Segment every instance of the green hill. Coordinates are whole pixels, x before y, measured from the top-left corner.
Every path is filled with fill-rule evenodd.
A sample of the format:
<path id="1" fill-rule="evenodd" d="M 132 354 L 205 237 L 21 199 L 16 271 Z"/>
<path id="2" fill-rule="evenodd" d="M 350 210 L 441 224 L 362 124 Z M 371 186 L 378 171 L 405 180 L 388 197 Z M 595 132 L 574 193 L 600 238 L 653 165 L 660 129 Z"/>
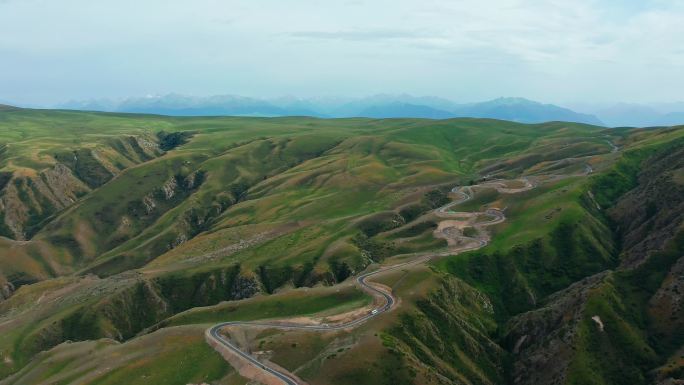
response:
<path id="1" fill-rule="evenodd" d="M 264 331 L 242 338 L 255 351 L 268 351 L 272 361 L 313 384 L 448 383 L 491 384 L 564 383 L 635 384 L 681 376 L 681 311 L 672 308 L 680 282 L 683 128 L 618 130 L 565 122 L 530 125 L 494 120 L 349 119 L 185 117 L 17 109 L 0 111 L 0 377 L 3 384 L 74 383 L 247 383 L 203 341 L 204 328 L 218 321 L 304 316 L 330 317 L 367 305 L 370 300 L 349 278 L 378 263 L 392 263 L 416 252 L 444 249 L 446 242 L 433 236 L 438 220 L 431 211 L 450 200 L 449 188 L 486 179 L 529 177 L 537 187 L 516 195 L 483 188 L 462 209 L 502 208 L 508 220 L 488 229 L 491 242 L 487 247 L 382 276 L 379 280 L 391 287 L 402 302 L 397 309 L 354 330 L 320 334 Z M 605 327 L 599 332 L 593 316 L 599 316 Z"/>

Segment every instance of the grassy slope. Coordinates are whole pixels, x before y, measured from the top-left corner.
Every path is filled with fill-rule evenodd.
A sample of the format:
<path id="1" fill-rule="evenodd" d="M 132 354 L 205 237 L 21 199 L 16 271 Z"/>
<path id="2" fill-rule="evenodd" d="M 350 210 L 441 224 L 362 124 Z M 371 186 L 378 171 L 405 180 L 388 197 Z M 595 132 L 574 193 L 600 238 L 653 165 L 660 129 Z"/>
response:
<path id="1" fill-rule="evenodd" d="M 342 119 L 333 121 L 297 118 L 261 119 L 231 118 L 168 118 L 143 116 L 24 111 L 10 123 L 25 119 L 26 137 L 50 138 L 47 128 L 58 127 L 65 142 L 90 137 L 68 127 L 88 127 L 100 136 L 159 131 L 195 131 L 193 140 L 166 155 L 126 171 L 61 214 L 52 226 L 46 226 L 31 244 L 43 242 L 55 249 L 52 236 L 73 234 L 77 225 L 98 231 L 83 231 L 78 245 L 91 245 L 92 254 L 74 252 L 73 265 L 108 270 L 110 266 L 101 262 L 124 256 L 130 267 L 141 267 L 145 273 L 162 276 L 199 260 L 208 270 L 240 262 L 245 269 L 255 271 L 273 290 L 282 285 L 306 285 L 330 281 L 330 261 L 345 261 L 356 270 L 368 262 L 360 259 L 358 245 L 350 240 L 359 231 L 355 223 L 361 218 L 380 211 L 397 211 L 405 205 L 418 203 L 426 190 L 445 182 L 468 181 L 481 167 L 506 175 L 516 175 L 534 167 L 576 153 L 597 153 L 609 150 L 601 131 L 589 126 L 558 123 L 527 125 L 496 121 L 463 119 L 446 121 Z M 544 190 L 519 197 L 493 197 L 509 207 L 510 222 L 498 229 L 496 241 L 484 254 L 509 253 L 518 246 L 547 235 L 536 225 L 531 233 L 518 231 L 541 221 L 553 227 L 564 223 L 578 223 L 587 218 L 576 200 L 581 193 L 580 182 L 571 179 Z M 385 345 L 373 335 L 363 337 L 385 361 L 400 366 L 408 358 L 415 369 L 424 355 L 414 345 L 424 321 L 432 324 L 441 338 L 453 338 L 444 326 L 461 318 L 468 324 L 480 322 L 478 344 L 486 347 L 495 332 L 493 314 L 483 316 L 478 308 L 450 309 L 452 321 L 436 321 L 432 312 L 445 306 L 436 293 L 433 299 L 415 298 L 415 314 L 397 320 L 397 327 L 388 329 Z M 120 216 L 129 214 L 125 202 L 138 200 L 176 172 L 185 176 L 196 170 L 207 172 L 205 183 L 178 202 L 173 202 L 156 217 L 136 222 L 133 236 L 115 245 L 110 242 Z M 150 247 L 150 241 L 188 230 L 187 212 L 207 217 L 208 207 L 225 202 L 225 206 L 189 241 L 167 252 Z M 500 367 L 490 376 L 479 373 L 481 362 L 465 362 L 463 351 L 438 352 L 448 360 L 439 365 L 442 375 L 498 381 L 501 371 Z M 234 239 L 275 229 L 284 231 L 265 241 L 215 258 L 200 259 L 218 246 L 231 246 Z M 169 319 L 170 325 L 212 321 L 234 306 L 230 304 L 187 311 Z M 249 318 L 282 306 L 276 296 L 256 300 L 253 313 L 239 305 L 233 315 Z M 325 296 L 289 309 L 292 314 L 323 310 L 340 299 Z M 554 289 L 543 287 L 551 279 L 536 271 L 536 278 L 514 282 L 515 287 L 542 293 Z M 496 303 L 501 290 L 492 279 L 477 283 L 465 274 L 465 280 L 487 292 Z M 603 230 L 599 223 L 590 222 L 575 233 L 578 239 Z M 8 354 L 18 341 L 13 331 L 2 338 L 3 354 Z M 441 278 L 432 277 L 430 287 L 454 294 L 454 283 L 440 283 Z M 115 219 L 98 222 L 93 213 L 103 209 Z M 517 267 L 523 276 L 530 265 L 523 254 Z M 35 158 L 28 143 L 21 149 L 22 159 Z M 145 175 L 157 182 L 138 186 L 134 183 Z M 319 369 L 309 367 L 310 377 L 322 380 Z M 345 303 L 356 304 L 361 300 L 354 296 L 344 298 Z M 28 324 L 22 334 L 27 335 L 38 326 Z M 606 245 L 591 241 L 596 250 L 608 249 Z M 437 246 L 418 240 L 415 247 Z M 553 239 L 546 239 L 543 246 L 553 249 Z M 12 371 L 25 363 L 27 357 L 18 360 Z M 562 212 L 544 219 L 559 206 Z M 557 264 L 558 255 L 554 254 L 548 264 Z M 295 300 L 286 291 L 284 303 Z M 399 346 L 391 354 L 387 344 Z M 392 368 L 378 368 L 379 376 Z M 61 311 L 51 316 L 60 320 Z M 492 363 L 502 359 L 494 355 Z"/>
<path id="2" fill-rule="evenodd" d="M 232 384 L 245 383 L 225 362 L 222 357 L 206 344 L 204 337 L 204 327 L 194 327 L 169 328 L 150 334 L 125 344 L 120 344 L 111 340 L 102 340 L 72 343 L 66 343 L 38 356 L 33 362 L 16 375 L 4 381 L 8 384 L 68 384 L 77 381 L 82 384 L 102 385 L 107 384 L 144 384 L 193 383 L 212 382 L 218 380 L 228 381 Z"/>
<path id="3" fill-rule="evenodd" d="M 526 153 L 536 156 L 531 146 L 562 147 L 580 137 L 589 150 L 601 140 L 589 137 L 596 130 L 588 126 L 568 124 L 562 129 L 559 124 L 525 125 L 485 120 L 394 120 L 382 121 L 358 119 L 326 120 L 295 118 L 264 119 L 224 118 L 170 118 L 149 116 L 20 110 L 3 114 L 6 140 L 15 140 L 16 131 L 8 128 L 20 126 L 25 139 L 11 146 L 6 170 L 17 164 L 38 169 L 54 162 L 48 149 L 72 146 L 75 140 L 82 146 L 94 146 L 114 135 L 152 133 L 158 130 L 196 132 L 195 137 L 187 144 L 160 159 L 128 170 L 69 209 L 39 232 L 32 242 L 42 246 L 16 246 L 3 241 L 1 246 L 21 255 L 29 275 L 42 277 L 56 273 L 34 262 L 44 260 L 43 265 L 57 265 L 64 268 L 90 266 L 94 272 L 107 274 L 142 265 L 182 241 L 208 229 L 215 231 L 238 224 L 302 220 L 326 220 L 360 215 L 392 207 L 406 190 L 415 186 L 452 181 L 459 176 L 472 174 L 476 168 L 500 158 Z M 197 170 L 207 173 L 206 180 L 195 190 L 178 192 L 171 201 L 155 199 L 159 206 L 150 215 L 141 215 L 141 201 L 147 196 L 158 195 L 160 187 L 173 176 L 183 177 Z M 243 202 L 226 210 L 236 199 L 234 192 L 246 189 Z M 59 133 L 60 141 L 35 147 L 35 142 L 47 142 L 53 132 Z M 336 233 L 343 225 L 331 224 L 331 231 Z M 44 163 L 30 163 L 33 158 L 41 158 Z M 38 250 L 32 253 L 24 251 L 30 247 Z M 66 255 L 53 262 L 54 255 Z"/>

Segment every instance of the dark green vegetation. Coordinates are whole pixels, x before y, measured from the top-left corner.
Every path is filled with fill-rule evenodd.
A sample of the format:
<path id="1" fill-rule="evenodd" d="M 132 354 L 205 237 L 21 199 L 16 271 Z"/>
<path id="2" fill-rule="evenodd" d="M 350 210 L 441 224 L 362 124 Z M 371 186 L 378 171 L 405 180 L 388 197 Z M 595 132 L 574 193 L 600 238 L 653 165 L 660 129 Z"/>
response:
<path id="1" fill-rule="evenodd" d="M 372 263 L 392 263 L 396 255 L 443 249 L 446 242 L 433 236 L 440 220 L 431 211 L 450 201 L 449 191 L 455 184 L 471 184 L 485 177 L 532 177 L 539 186 L 520 194 L 501 194 L 492 189 L 481 190 L 458 210 L 478 211 L 486 207 L 504 208 L 508 221 L 491 228 L 492 243 L 483 249 L 435 261 L 431 269 L 413 268 L 382 278 L 402 300 L 400 308 L 352 332 L 326 335 L 270 333 L 254 337 L 254 350 L 273 350 L 272 360 L 315 384 L 563 383 L 638 384 L 681 377 L 682 317 L 682 264 L 683 128 L 613 131 L 586 125 L 559 122 L 531 125 L 491 120 L 461 119 L 438 121 L 413 119 L 189 118 L 13 109 L 0 111 L 0 378 L 9 384 L 142 382 L 166 384 L 196 382 L 245 383 L 202 340 L 203 329 L 218 321 L 305 316 L 327 317 L 366 305 L 371 300 L 350 285 L 352 277 Z M 609 140 L 622 146 L 621 152 L 611 153 Z M 594 173 L 580 176 L 590 164 Z"/>
<path id="2" fill-rule="evenodd" d="M 511 347 L 517 346 L 519 353 L 513 373 L 528 382 L 544 382 L 558 380 L 574 384 L 641 384 L 667 381 L 668 377 L 681 378 L 681 363 L 675 364 L 684 341 L 681 306 L 675 304 L 681 301 L 683 238 L 683 224 L 684 184 L 676 178 L 684 166 L 684 143 L 677 130 L 663 130 L 659 132 L 636 132 L 631 138 L 634 142 L 610 168 L 589 180 L 581 200 L 590 214 L 604 222 L 611 231 L 614 259 L 608 270 L 586 278 L 546 298 L 536 310 L 516 316 L 508 323 L 506 339 Z M 557 360 L 549 360 L 544 371 L 532 372 L 529 365 L 541 351 L 554 356 Z"/>

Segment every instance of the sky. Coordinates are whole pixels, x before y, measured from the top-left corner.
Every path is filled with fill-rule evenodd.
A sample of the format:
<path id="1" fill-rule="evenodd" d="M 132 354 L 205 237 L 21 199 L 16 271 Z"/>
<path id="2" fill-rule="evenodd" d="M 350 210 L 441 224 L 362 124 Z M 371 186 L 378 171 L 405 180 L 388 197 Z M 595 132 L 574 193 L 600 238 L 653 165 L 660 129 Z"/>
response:
<path id="1" fill-rule="evenodd" d="M 520 96 L 551 103 L 668 102 L 684 100 L 684 0 L 451 0 L 349 0 L 190 0 L 0 0 L 0 100 L 24 105 L 47 106 L 70 100 L 125 97 L 172 93 L 195 95 L 231 94 L 255 97 L 295 96 L 300 97 L 343 96 L 352 97 L 386 93 L 441 96 L 459 102 L 484 100 L 504 96 Z"/>

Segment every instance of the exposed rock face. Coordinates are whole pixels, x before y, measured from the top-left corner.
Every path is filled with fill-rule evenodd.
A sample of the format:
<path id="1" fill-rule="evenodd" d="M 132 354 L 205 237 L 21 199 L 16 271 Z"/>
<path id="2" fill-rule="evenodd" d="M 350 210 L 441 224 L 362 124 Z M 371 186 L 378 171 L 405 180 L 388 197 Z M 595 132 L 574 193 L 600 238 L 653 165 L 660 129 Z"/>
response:
<path id="1" fill-rule="evenodd" d="M 673 334 L 684 330 L 684 257 L 683 255 L 672 268 L 666 277 L 658 290 L 649 301 L 649 312 L 654 323 L 656 323 L 657 327 L 666 338 L 672 338 Z"/>
<path id="2" fill-rule="evenodd" d="M 166 182 L 162 185 L 161 190 L 163 193 L 166 200 L 170 199 L 175 195 L 176 189 L 178 186 L 177 181 L 175 177 L 172 177 Z"/>
<path id="3" fill-rule="evenodd" d="M 17 240 L 28 240 L 40 229 L 43 220 L 73 204 L 77 199 L 108 181 L 127 167 L 150 159 L 162 153 L 156 143 L 145 137 L 130 136 L 112 140 L 107 151 L 88 148 L 81 148 L 54 154 L 54 166 L 41 170 L 24 170 L 4 173 L 0 177 L 0 235 Z M 173 178 L 162 187 L 168 197 L 173 196 L 176 182 Z"/>
<path id="4" fill-rule="evenodd" d="M 212 297 L 213 293 L 224 292 L 222 300 L 237 300 L 251 297 L 261 291 L 261 286 L 254 275 L 250 273 L 242 273 L 234 275 L 235 271 L 229 270 L 219 270 L 208 275 L 198 289 L 198 294 L 202 297 Z"/>
<path id="5" fill-rule="evenodd" d="M 203 181 L 204 173 L 200 171 L 195 171 L 186 177 L 184 181 L 185 187 L 188 189 L 194 189 L 199 186 L 202 182 Z"/>
<path id="6" fill-rule="evenodd" d="M 9 234 L 1 234 L 17 240 L 26 240 L 36 231 L 35 227 L 41 220 L 70 205 L 80 196 L 91 190 L 81 181 L 73 175 L 72 171 L 62 164 L 57 163 L 53 168 L 42 171 L 35 175 L 29 175 L 15 174 L 0 192 L 0 215 Z"/>
<path id="7" fill-rule="evenodd" d="M 2 195 L 0 198 L 0 212 L 3 217 L 5 230 L 2 235 L 19 240 L 25 240 L 26 236 L 23 225 L 28 219 L 28 209 L 19 198 L 19 195 L 15 183 L 10 183 L 0 192 Z"/>
<path id="8" fill-rule="evenodd" d="M 41 192 L 56 205 L 63 208 L 71 204 L 77 199 L 79 194 L 85 194 L 88 190 L 87 186 L 75 178 L 71 170 L 62 164 L 58 163 L 54 168 L 46 170 L 41 173 L 41 178 L 44 182 L 45 189 L 41 188 Z"/>
<path id="9" fill-rule="evenodd" d="M 578 376 L 574 366 L 579 365 L 602 383 L 644 383 L 654 379 L 653 371 L 660 361 L 680 345 L 684 328 L 684 258 L 681 253 L 684 216 L 684 185 L 679 177 L 684 166 L 684 146 L 662 151 L 643 162 L 639 171 L 637 187 L 622 196 L 608 212 L 616 225 L 615 231 L 622 240 L 622 262 L 615 272 L 609 271 L 594 275 L 548 297 L 541 308 L 518 315 L 508 322 L 506 333 L 506 343 L 513 355 L 512 382 L 516 384 L 566 384 L 571 374 Z M 654 381 L 665 384 L 674 384 L 678 381 L 665 375 Z M 633 314 L 647 314 L 647 321 L 641 321 Z"/>
<path id="10" fill-rule="evenodd" d="M 623 239 L 624 254 L 623 267 L 633 267 L 643 262 L 651 251 L 662 249 L 666 241 L 673 237 L 684 220 L 684 184 L 675 177 L 675 173 L 680 172 L 684 165 L 684 146 L 655 156 L 644 163 L 639 178 L 639 186 L 623 196 L 615 206 L 608 211 L 618 225 Z"/>
<path id="11" fill-rule="evenodd" d="M 156 155 L 161 151 L 157 142 L 152 141 L 145 137 L 137 136 L 133 136 L 129 138 L 135 141 L 140 148 L 153 154 Z"/>
<path id="12" fill-rule="evenodd" d="M 145 196 L 142 201 L 143 204 L 148 215 L 149 214 L 156 208 L 156 203 L 154 199 L 150 196 Z"/>
<path id="13" fill-rule="evenodd" d="M 239 275 L 235 280 L 231 291 L 231 295 L 233 299 L 237 300 L 251 297 L 260 292 L 261 290 L 260 285 L 255 276 L 251 276 Z"/>
<path id="14" fill-rule="evenodd" d="M 568 367 L 574 354 L 573 347 L 578 325 L 583 317 L 585 304 L 590 292 L 601 285 L 609 274 L 605 272 L 584 279 L 553 295 L 548 298 L 545 305 L 538 309 L 525 313 L 513 318 L 509 323 L 507 327 L 506 341 L 514 355 L 515 361 L 511 375 L 514 384 L 564 384 Z"/>
<path id="15" fill-rule="evenodd" d="M 142 202 L 148 215 L 152 213 L 159 205 L 159 201 L 163 202 L 164 200 L 169 201 L 173 199 L 181 193 L 188 193 L 198 187 L 201 183 L 203 181 L 201 172 L 197 171 L 184 178 L 178 175 L 172 176 L 156 189 L 143 197 Z"/>
<path id="16" fill-rule="evenodd" d="M 10 282 L 6 282 L 6 283 L 0 285 L 0 301 L 8 298 L 14 293 L 15 289 L 14 285 Z"/>

